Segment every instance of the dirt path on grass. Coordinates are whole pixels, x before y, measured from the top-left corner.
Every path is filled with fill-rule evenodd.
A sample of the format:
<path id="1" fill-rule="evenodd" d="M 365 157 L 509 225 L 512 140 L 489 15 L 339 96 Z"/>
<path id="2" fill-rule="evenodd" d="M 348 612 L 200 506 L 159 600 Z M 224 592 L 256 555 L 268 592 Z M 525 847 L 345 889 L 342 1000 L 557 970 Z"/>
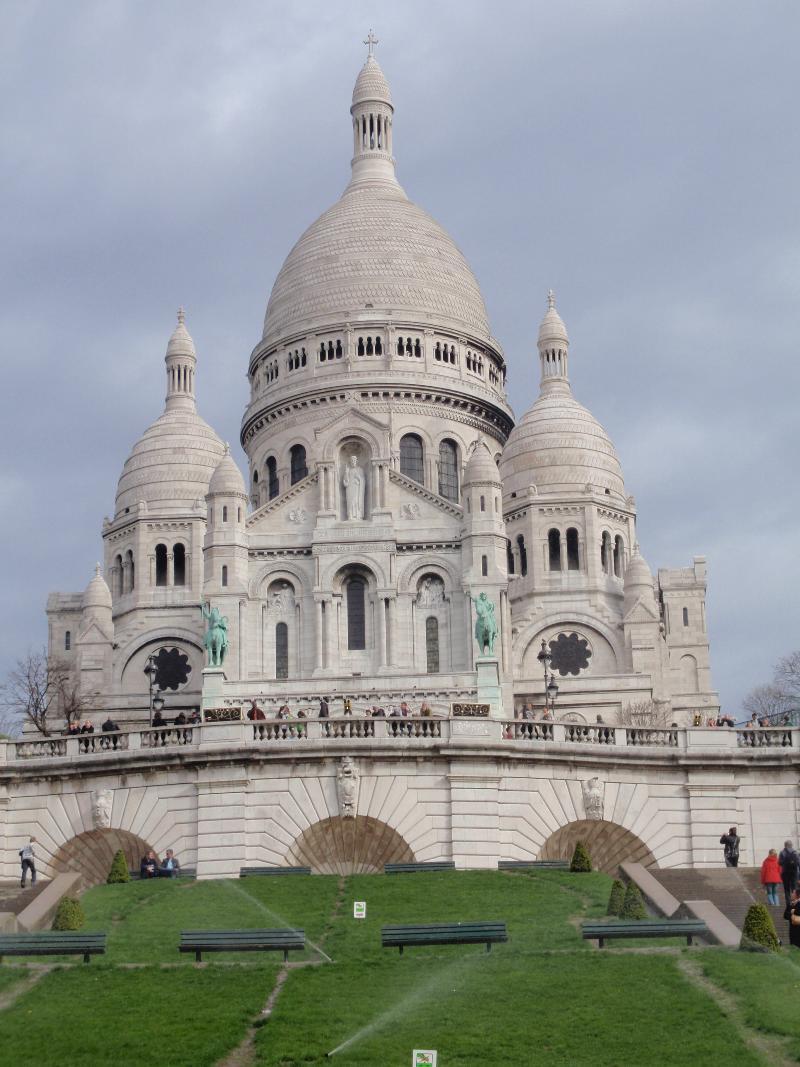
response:
<path id="1" fill-rule="evenodd" d="M 251 1024 L 242 1042 L 222 1059 L 218 1062 L 217 1067 L 252 1067 L 256 1060 L 256 1051 L 255 1042 L 258 1031 L 271 1014 L 291 970 L 309 966 L 324 966 L 322 959 L 292 963 L 284 963 L 277 975 L 275 983 L 259 1015 Z M 341 912 L 345 897 L 346 879 L 342 875 L 337 884 L 337 894 L 328 921 L 317 944 L 321 949 L 325 944 Z"/>
<path id="2" fill-rule="evenodd" d="M 732 1025 L 745 1045 L 771 1067 L 796 1067 L 796 1061 L 787 1054 L 788 1039 L 769 1035 L 749 1028 L 740 1013 L 736 998 L 731 994 L 717 985 L 705 974 L 697 961 L 684 957 L 677 961 L 677 966 L 684 976 L 690 983 L 710 997 Z"/>
<path id="3" fill-rule="evenodd" d="M 0 1012 L 8 1009 L 15 1003 L 17 999 L 29 991 L 34 986 L 52 969 L 52 965 L 38 965 L 36 968 L 31 970 L 27 978 L 19 982 L 4 993 L 0 995 Z"/>

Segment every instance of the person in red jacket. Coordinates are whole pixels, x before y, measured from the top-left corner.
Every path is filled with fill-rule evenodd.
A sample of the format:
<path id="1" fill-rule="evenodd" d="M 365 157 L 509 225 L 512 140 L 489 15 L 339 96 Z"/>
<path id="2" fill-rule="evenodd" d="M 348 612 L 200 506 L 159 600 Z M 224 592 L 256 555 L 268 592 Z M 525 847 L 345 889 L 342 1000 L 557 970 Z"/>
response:
<path id="1" fill-rule="evenodd" d="M 770 849 L 768 855 L 764 860 L 761 867 L 761 883 L 765 887 L 767 898 L 767 904 L 774 906 L 779 906 L 778 893 L 778 889 L 781 883 L 781 873 L 776 849 Z"/>

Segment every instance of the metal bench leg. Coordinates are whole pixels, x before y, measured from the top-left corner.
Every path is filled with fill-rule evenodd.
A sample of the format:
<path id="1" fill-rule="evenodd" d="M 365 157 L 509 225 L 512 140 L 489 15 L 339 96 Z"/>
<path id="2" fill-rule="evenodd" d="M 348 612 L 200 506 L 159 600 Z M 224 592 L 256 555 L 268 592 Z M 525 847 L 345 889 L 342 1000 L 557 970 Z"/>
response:
<path id="1" fill-rule="evenodd" d="M 288 950 L 284 948 L 284 963 L 288 962 Z"/>
<path id="2" fill-rule="evenodd" d="M 404 946 L 400 944 L 399 949 L 399 954 L 402 955 Z"/>
<path id="3" fill-rule="evenodd" d="M 688 935 L 687 936 L 687 946 L 692 946 L 693 944 L 693 939 L 691 934 L 690 934 Z"/>
<path id="4" fill-rule="evenodd" d="M 487 953 L 491 951 L 491 942 L 487 942 L 486 945 L 486 951 Z"/>
<path id="5" fill-rule="evenodd" d="M 601 950 L 604 946 L 604 941 L 605 939 L 601 937 L 601 938 L 597 939 L 599 940 L 599 947 Z"/>
<path id="6" fill-rule="evenodd" d="M 83 959 L 84 963 L 88 964 L 90 961 L 90 953 L 86 952 L 87 953 L 84 953 Z"/>
<path id="7" fill-rule="evenodd" d="M 201 954 L 201 950 L 196 950 L 195 955 L 195 959 L 197 963 L 202 962 Z"/>

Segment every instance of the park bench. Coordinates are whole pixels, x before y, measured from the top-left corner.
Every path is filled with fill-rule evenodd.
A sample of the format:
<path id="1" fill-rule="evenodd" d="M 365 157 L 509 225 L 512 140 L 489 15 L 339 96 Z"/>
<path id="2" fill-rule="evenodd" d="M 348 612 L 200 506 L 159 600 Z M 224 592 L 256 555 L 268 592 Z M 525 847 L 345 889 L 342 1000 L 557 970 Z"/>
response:
<path id="1" fill-rule="evenodd" d="M 285 928 L 279 929 L 211 930 L 181 931 L 179 952 L 194 952 L 196 962 L 201 962 L 203 952 L 276 951 L 283 951 L 284 962 L 288 960 L 288 951 L 304 949 L 305 937 L 303 930 Z"/>
<path id="2" fill-rule="evenodd" d="M 498 863 L 498 870 L 549 869 L 568 870 L 570 865 L 568 860 L 552 860 L 520 861 L 500 860 Z"/>
<path id="3" fill-rule="evenodd" d="M 384 865 L 384 873 L 388 874 L 407 873 L 416 873 L 428 871 L 432 871 L 455 870 L 455 863 L 451 861 L 432 861 L 434 862 L 412 863 L 388 863 Z"/>
<path id="4" fill-rule="evenodd" d="M 581 929 L 583 939 L 598 940 L 600 949 L 604 947 L 604 941 L 612 939 L 685 937 L 688 945 L 692 945 L 694 937 L 708 937 L 708 927 L 704 921 L 692 919 L 644 919 L 642 920 L 607 922 L 584 922 Z"/>
<path id="5" fill-rule="evenodd" d="M 158 878 L 170 877 L 188 879 L 197 879 L 196 868 L 180 867 L 178 871 L 171 875 L 159 868 Z M 129 876 L 130 880 L 143 880 L 141 877 L 140 869 L 129 869 Z"/>
<path id="6" fill-rule="evenodd" d="M 56 932 L 49 931 L 26 933 L 0 934 L 0 964 L 4 956 L 57 955 L 82 955 L 85 963 L 89 963 L 92 955 L 104 954 L 106 950 L 106 933 Z"/>
<path id="7" fill-rule="evenodd" d="M 505 922 L 489 921 L 471 922 L 383 926 L 381 933 L 383 948 L 398 948 L 402 956 L 404 946 L 427 945 L 472 944 L 485 943 L 487 953 L 491 950 L 492 943 L 506 942 L 508 938 Z"/>
<path id="8" fill-rule="evenodd" d="M 276 866 L 274 867 L 241 867 L 239 874 L 240 878 L 252 876 L 293 875 L 311 875 L 311 868 L 302 866 Z"/>

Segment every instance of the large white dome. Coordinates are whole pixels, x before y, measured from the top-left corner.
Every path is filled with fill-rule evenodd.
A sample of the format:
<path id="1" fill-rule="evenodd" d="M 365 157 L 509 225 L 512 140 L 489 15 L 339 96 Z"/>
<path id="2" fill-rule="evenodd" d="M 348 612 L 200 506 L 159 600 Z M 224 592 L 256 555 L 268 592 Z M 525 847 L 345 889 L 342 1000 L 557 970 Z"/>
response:
<path id="1" fill-rule="evenodd" d="M 387 181 L 350 185 L 341 198 L 304 232 L 287 257 L 277 277 L 268 304 L 264 327 L 264 341 L 270 345 L 285 337 L 363 314 L 373 317 L 391 315 L 396 321 L 435 325 L 489 342 L 490 336 L 488 317 L 479 286 L 466 260 L 446 231 L 419 207 L 411 202 L 397 182 Z"/>

